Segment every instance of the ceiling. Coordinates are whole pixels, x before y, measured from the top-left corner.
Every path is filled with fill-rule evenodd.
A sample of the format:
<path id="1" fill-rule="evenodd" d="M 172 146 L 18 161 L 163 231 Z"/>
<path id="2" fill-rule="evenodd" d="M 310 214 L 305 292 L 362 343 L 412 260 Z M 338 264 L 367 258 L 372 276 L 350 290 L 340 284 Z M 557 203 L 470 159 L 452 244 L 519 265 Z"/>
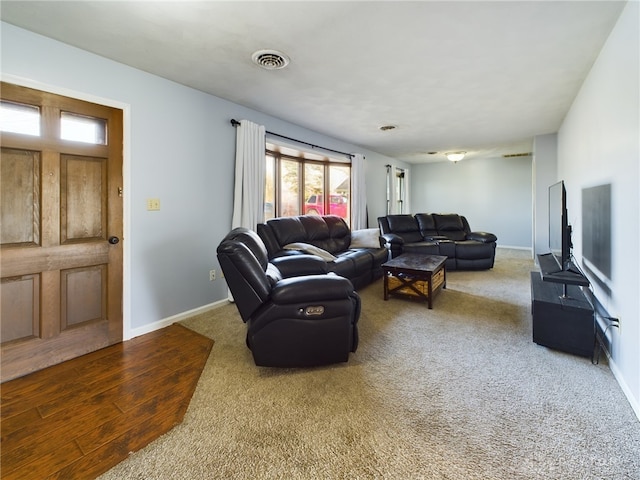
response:
<path id="1" fill-rule="evenodd" d="M 181 1 L 177 2 L 131 1 L 1 1 L 1 20 L 336 138 L 413 164 L 444 160 L 443 152 L 465 150 L 468 159 L 531 152 L 533 136 L 556 132 L 626 2 L 611 1 L 408 1 L 259 1 Z M 277 49 L 292 59 L 284 70 L 265 70 L 251 62 L 252 53 L 261 49 Z M 394 130 L 380 131 L 382 125 L 396 125 Z"/>

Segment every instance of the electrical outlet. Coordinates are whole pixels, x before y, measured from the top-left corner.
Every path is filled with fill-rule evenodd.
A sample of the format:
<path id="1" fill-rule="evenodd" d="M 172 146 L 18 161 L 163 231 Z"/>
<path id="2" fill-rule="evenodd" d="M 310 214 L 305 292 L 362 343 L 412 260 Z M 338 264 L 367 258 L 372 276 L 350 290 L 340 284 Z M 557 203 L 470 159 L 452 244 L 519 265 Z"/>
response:
<path id="1" fill-rule="evenodd" d="M 215 269 L 211 269 L 209 273 L 209 280 L 211 281 L 215 281 L 216 277 L 216 273 Z"/>

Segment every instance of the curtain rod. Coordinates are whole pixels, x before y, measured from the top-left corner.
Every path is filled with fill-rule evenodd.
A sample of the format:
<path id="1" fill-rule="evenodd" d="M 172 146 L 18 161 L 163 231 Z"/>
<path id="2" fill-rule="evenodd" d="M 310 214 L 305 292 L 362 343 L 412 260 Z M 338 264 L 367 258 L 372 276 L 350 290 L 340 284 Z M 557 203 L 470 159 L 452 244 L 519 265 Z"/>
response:
<path id="1" fill-rule="evenodd" d="M 347 156 L 350 158 L 353 158 L 354 154 L 344 152 L 324 147 L 316 145 L 303 141 L 269 131 L 266 131 L 267 134 L 289 140 L 295 142 L 307 145 L 313 148 L 318 148 L 327 151 Z M 241 124 L 240 122 L 234 119 L 230 120 L 231 125 L 235 127 Z"/>

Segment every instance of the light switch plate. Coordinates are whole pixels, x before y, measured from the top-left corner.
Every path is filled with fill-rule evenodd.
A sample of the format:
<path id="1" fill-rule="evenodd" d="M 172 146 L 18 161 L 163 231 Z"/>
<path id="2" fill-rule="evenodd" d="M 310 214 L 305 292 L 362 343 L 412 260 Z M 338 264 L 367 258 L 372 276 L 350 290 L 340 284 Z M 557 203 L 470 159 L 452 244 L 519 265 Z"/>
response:
<path id="1" fill-rule="evenodd" d="M 147 199 L 147 210 L 150 211 L 156 211 L 160 210 L 160 200 L 156 198 L 151 198 Z"/>

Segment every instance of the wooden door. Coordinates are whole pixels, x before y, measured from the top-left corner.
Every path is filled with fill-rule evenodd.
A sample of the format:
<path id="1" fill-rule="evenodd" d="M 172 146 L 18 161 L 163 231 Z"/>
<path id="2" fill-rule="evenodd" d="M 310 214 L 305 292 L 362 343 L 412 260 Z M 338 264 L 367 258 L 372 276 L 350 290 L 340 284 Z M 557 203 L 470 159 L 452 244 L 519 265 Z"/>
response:
<path id="1" fill-rule="evenodd" d="M 23 112 L 26 123 L 36 115 L 36 128 L 25 133 L 17 133 L 2 120 L 0 170 L 0 221 L 1 381 L 5 381 L 122 341 L 122 223 L 123 213 L 122 190 L 122 111 L 112 108 L 14 85 L 1 83 L 2 110 Z"/>

